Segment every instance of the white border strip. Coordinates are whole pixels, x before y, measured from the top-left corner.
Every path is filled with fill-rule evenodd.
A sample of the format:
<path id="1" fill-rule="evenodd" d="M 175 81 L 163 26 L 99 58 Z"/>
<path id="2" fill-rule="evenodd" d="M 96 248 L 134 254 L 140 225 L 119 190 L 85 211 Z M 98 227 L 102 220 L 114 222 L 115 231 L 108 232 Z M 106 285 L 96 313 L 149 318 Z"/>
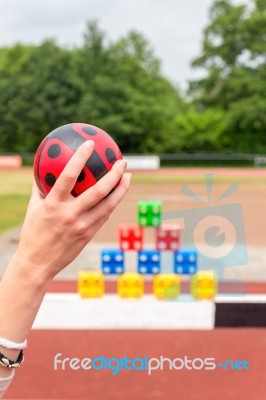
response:
<path id="1" fill-rule="evenodd" d="M 78 294 L 70 293 L 48 293 L 45 297 L 34 324 L 33 329 L 167 329 L 213 329 L 215 321 L 215 303 L 211 301 L 160 301 L 155 299 L 153 295 L 145 295 L 142 299 L 138 300 L 130 299 L 122 300 L 116 295 L 108 294 L 99 299 L 81 299 Z"/>
<path id="2" fill-rule="evenodd" d="M 216 304 L 217 303 L 266 303 L 266 295 L 262 294 L 253 294 L 242 295 L 234 294 L 236 295 L 229 294 L 231 295 L 223 294 L 225 295 L 219 294 L 215 299 Z"/>

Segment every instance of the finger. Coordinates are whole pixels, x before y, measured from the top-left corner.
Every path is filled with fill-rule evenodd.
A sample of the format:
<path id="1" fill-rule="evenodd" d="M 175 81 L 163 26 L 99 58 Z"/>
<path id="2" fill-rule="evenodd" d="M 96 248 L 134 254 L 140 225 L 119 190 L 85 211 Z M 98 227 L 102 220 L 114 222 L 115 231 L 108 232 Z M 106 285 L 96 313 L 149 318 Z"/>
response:
<path id="1" fill-rule="evenodd" d="M 104 220 L 108 219 L 111 214 L 125 196 L 129 188 L 131 179 L 131 173 L 125 173 L 122 178 L 118 186 L 115 191 L 114 191 L 94 207 L 90 211 L 88 214 L 88 218 L 90 218 L 91 222 L 96 222 L 100 220 Z"/>
<path id="2" fill-rule="evenodd" d="M 36 181 L 34 179 L 33 181 L 31 195 L 31 199 L 36 199 L 40 200 L 44 198 L 44 197 L 39 188 L 37 185 Z"/>
<path id="3" fill-rule="evenodd" d="M 127 164 L 125 160 L 118 160 L 113 166 L 111 170 L 98 181 L 95 185 L 88 189 L 79 196 L 77 200 L 82 211 L 87 210 L 94 206 L 106 197 L 112 190 L 115 186 L 121 179 L 126 169 Z"/>
<path id="4" fill-rule="evenodd" d="M 73 155 L 56 181 L 48 196 L 52 196 L 60 200 L 64 200 L 69 197 L 78 178 L 81 172 L 81 171 L 92 154 L 94 147 L 94 141 L 88 140 L 81 145 L 76 151 Z"/>

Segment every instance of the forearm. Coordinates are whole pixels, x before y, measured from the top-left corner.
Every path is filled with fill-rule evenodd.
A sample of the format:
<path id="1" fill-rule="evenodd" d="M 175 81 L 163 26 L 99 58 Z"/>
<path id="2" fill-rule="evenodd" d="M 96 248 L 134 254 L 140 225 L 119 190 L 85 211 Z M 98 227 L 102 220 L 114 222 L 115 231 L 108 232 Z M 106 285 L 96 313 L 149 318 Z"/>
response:
<path id="1" fill-rule="evenodd" d="M 122 160 L 117 161 L 109 172 L 92 187 L 77 197 L 72 196 L 72 190 L 85 164 L 93 152 L 92 142 L 88 141 L 79 147 L 58 178 L 48 195 L 44 198 L 34 182 L 32 193 L 23 227 L 17 252 L 11 261 L 0 283 L 0 337 L 7 339 L 12 342 L 21 343 L 27 338 L 48 286 L 53 277 L 73 261 L 106 221 L 125 195 L 129 187 L 131 175 L 125 173 L 126 163 Z M 0 346 L 0 352 L 12 361 L 16 361 L 20 350 L 10 350 Z M 10 369 L 0 365 L 0 378 L 10 374 Z"/>
<path id="2" fill-rule="evenodd" d="M 42 271 L 38 269 L 38 265 L 30 265 L 24 260 L 15 255 L 11 261 L 0 283 L 0 337 L 16 342 L 22 342 L 27 338 L 48 286 L 51 281 L 42 275 Z M 0 346 L 0 351 L 14 361 L 18 356 L 19 350 L 6 349 Z M 10 375 L 10 370 L 0 366 L 0 377 Z"/>

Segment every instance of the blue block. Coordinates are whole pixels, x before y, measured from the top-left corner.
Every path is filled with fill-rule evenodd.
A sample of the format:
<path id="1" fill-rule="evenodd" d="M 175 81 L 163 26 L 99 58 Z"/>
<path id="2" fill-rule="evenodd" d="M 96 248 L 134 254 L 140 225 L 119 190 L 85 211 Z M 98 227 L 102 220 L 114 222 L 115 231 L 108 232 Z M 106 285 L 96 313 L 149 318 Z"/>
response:
<path id="1" fill-rule="evenodd" d="M 138 252 L 138 273 L 143 274 L 156 274 L 160 273 L 161 268 L 160 261 L 160 252 L 155 250 L 145 250 Z"/>
<path id="2" fill-rule="evenodd" d="M 196 250 L 192 249 L 193 250 L 182 250 L 175 252 L 174 253 L 174 272 L 177 274 L 187 274 L 192 275 L 196 273 L 197 271 L 197 260 L 198 256 Z"/>
<path id="3" fill-rule="evenodd" d="M 103 273 L 107 275 L 112 274 L 120 274 L 124 273 L 124 252 L 118 249 L 103 249 L 101 252 L 101 269 Z"/>

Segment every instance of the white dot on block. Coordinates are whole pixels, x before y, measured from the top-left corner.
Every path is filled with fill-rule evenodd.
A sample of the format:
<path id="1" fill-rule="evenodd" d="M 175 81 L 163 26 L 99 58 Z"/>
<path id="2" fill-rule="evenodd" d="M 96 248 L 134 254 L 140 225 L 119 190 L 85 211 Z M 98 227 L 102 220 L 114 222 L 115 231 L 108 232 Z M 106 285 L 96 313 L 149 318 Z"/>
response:
<path id="1" fill-rule="evenodd" d="M 141 243 L 139 241 L 135 241 L 134 243 L 134 247 L 137 251 L 138 250 L 141 248 Z"/>
<path id="2" fill-rule="evenodd" d="M 108 267 L 104 267 L 103 270 L 104 273 L 109 273 L 110 272 L 110 268 Z"/>
<path id="3" fill-rule="evenodd" d="M 103 255 L 103 261 L 108 262 L 112 259 L 111 258 L 110 255 Z"/>
<path id="4" fill-rule="evenodd" d="M 159 256 L 155 254 L 152 256 L 152 261 L 154 262 L 158 262 L 159 260 Z"/>
<path id="5" fill-rule="evenodd" d="M 158 236 L 163 238 L 164 237 L 166 236 L 166 232 L 162 230 L 159 230 L 158 232 Z"/>
<path id="6" fill-rule="evenodd" d="M 183 268 L 182 267 L 178 267 L 177 270 L 178 273 L 182 273 L 183 272 Z"/>
<path id="7" fill-rule="evenodd" d="M 159 268 L 157 267 L 153 267 L 152 270 L 153 274 L 154 272 L 155 274 L 159 272 Z"/>
<path id="8" fill-rule="evenodd" d="M 171 232 L 171 236 L 176 238 L 177 236 L 178 238 L 178 231 L 174 230 L 172 231 Z"/>
<path id="9" fill-rule="evenodd" d="M 134 232 L 134 234 L 136 238 L 140 238 L 141 236 L 141 231 L 138 229 L 137 228 Z"/>
<path id="10" fill-rule="evenodd" d="M 147 223 L 147 219 L 145 218 L 141 218 L 140 221 L 141 226 L 142 225 L 146 225 Z"/>
<path id="11" fill-rule="evenodd" d="M 174 242 L 173 241 L 170 245 L 171 249 L 176 250 L 178 247 L 178 243 Z"/>
<path id="12" fill-rule="evenodd" d="M 147 208 L 145 206 L 141 206 L 139 211 L 141 212 L 139 213 L 145 214 L 147 212 Z"/>
<path id="13" fill-rule="evenodd" d="M 122 248 L 124 249 L 128 249 L 129 247 L 129 243 L 127 241 L 123 241 L 122 244 Z"/>
<path id="14" fill-rule="evenodd" d="M 153 218 L 153 224 L 154 226 L 158 226 L 160 224 L 160 220 L 157 218 Z"/>
<path id="15" fill-rule="evenodd" d="M 121 262 L 123 260 L 123 256 L 121 254 L 117 254 L 115 257 L 115 259 L 117 262 Z"/>
<path id="16" fill-rule="evenodd" d="M 153 209 L 153 213 L 158 214 L 160 212 L 160 208 L 158 206 L 154 206 Z"/>
<path id="17" fill-rule="evenodd" d="M 123 238 L 124 237 L 128 237 L 129 236 L 129 232 L 127 230 L 123 230 L 122 233 Z"/>
<path id="18" fill-rule="evenodd" d="M 176 259 L 178 262 L 182 262 L 183 260 L 183 256 L 180 254 L 179 253 L 176 257 Z"/>
<path id="19" fill-rule="evenodd" d="M 116 267 L 116 273 L 122 273 L 123 272 L 123 268 L 121 267 Z"/>
<path id="20" fill-rule="evenodd" d="M 190 268 L 189 266 L 189 271 L 190 273 L 194 273 L 195 272 L 195 268 L 191 266 Z"/>
<path id="21" fill-rule="evenodd" d="M 147 269 L 146 267 L 140 267 L 140 272 L 142 273 L 146 273 Z"/>
<path id="22" fill-rule="evenodd" d="M 158 243 L 158 247 L 160 250 L 164 250 L 166 247 L 166 243 L 164 242 L 160 242 Z"/>
<path id="23" fill-rule="evenodd" d="M 189 257 L 189 261 L 192 262 L 194 262 L 196 258 L 195 259 L 195 255 L 191 254 Z"/>
<path id="24" fill-rule="evenodd" d="M 143 254 L 141 256 L 140 254 L 139 260 L 143 262 L 147 261 L 147 256 Z"/>

